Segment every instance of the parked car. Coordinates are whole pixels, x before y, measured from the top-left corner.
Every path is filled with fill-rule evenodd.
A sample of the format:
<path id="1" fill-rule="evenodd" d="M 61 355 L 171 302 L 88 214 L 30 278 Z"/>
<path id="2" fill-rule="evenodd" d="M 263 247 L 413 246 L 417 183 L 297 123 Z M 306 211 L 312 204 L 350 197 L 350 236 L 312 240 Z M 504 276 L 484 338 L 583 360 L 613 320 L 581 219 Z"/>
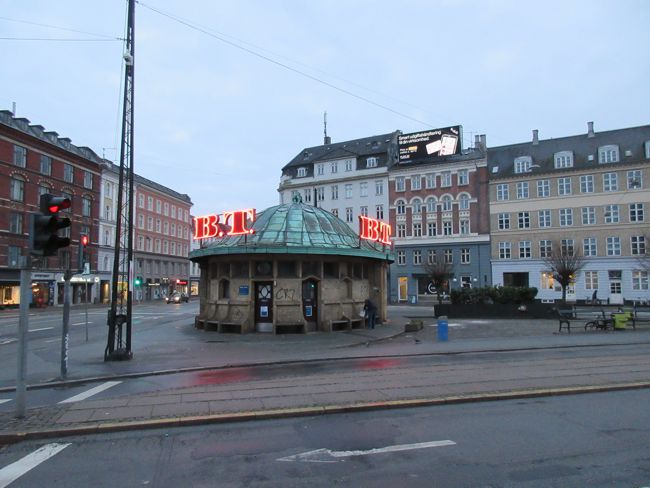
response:
<path id="1" fill-rule="evenodd" d="M 165 298 L 167 304 L 174 303 L 180 303 L 184 302 L 188 304 L 189 298 L 186 294 L 177 292 L 175 292 L 170 295 L 166 297 Z"/>

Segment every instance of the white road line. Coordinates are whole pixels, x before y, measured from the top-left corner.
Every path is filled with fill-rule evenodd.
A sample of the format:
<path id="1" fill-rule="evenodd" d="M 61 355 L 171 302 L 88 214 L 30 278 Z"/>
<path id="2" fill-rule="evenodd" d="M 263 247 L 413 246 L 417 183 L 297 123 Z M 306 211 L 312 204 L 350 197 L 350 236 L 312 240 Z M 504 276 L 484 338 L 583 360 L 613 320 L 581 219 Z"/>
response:
<path id="1" fill-rule="evenodd" d="M 80 322 L 76 323 L 71 324 L 74 326 L 80 325 L 84 325 L 87 323 L 85 322 Z"/>
<path id="2" fill-rule="evenodd" d="M 17 341 L 17 339 L 8 339 L 6 340 L 0 341 L 0 345 L 4 345 L 12 343 Z"/>
<path id="3" fill-rule="evenodd" d="M 30 329 L 29 332 L 34 332 L 48 330 L 54 329 L 54 327 L 46 327 L 44 328 Z"/>
<path id="4" fill-rule="evenodd" d="M 67 444 L 52 443 L 44 446 L 30 454 L 11 464 L 0 470 L 0 488 L 4 488 L 23 475 L 32 469 L 64 449 L 71 444 Z"/>
<path id="5" fill-rule="evenodd" d="M 108 381 L 98 386 L 62 401 L 58 402 L 60 404 L 71 403 L 81 401 L 101 392 L 108 389 L 121 383 L 121 381 Z"/>
<path id="6" fill-rule="evenodd" d="M 6 403 L 12 401 L 12 399 L 0 399 L 0 404 Z"/>
<path id="7" fill-rule="evenodd" d="M 440 441 L 434 441 L 411 444 L 396 445 L 366 450 L 342 451 L 333 451 L 324 448 L 306 452 L 282 458 L 277 459 L 277 461 L 292 461 L 315 462 L 326 463 L 337 462 L 338 459 L 348 457 L 401 451 L 455 445 L 456 443 L 450 440 L 444 440 Z"/>

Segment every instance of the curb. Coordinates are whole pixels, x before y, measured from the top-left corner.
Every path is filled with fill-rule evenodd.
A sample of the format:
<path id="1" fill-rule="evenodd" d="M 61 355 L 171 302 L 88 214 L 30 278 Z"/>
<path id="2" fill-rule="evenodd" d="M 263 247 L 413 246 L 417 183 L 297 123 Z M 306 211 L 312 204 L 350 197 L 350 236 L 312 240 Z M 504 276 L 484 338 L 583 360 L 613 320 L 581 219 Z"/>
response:
<path id="1" fill-rule="evenodd" d="M 388 409 L 411 408 L 428 406 L 447 405 L 493 401 L 595 393 L 650 388 L 650 381 L 600 385 L 520 390 L 489 393 L 458 395 L 434 398 L 426 398 L 377 402 L 365 402 L 346 405 L 330 405 L 314 407 L 299 407 L 293 408 L 181 417 L 135 421 L 113 422 L 68 428 L 13 432 L 0 434 L 0 445 L 7 445 L 29 440 L 65 437 L 94 434 L 100 434 L 149 429 L 183 427 L 200 425 L 286 418 L 359 412 Z"/>

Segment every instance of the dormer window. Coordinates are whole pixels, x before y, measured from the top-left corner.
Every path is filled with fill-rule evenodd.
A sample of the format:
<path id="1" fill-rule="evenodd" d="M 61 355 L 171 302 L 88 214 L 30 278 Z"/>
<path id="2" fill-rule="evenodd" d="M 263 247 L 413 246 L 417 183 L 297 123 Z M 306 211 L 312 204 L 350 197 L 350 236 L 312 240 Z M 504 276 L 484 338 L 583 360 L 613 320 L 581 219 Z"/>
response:
<path id="1" fill-rule="evenodd" d="M 304 167 L 300 167 L 297 171 L 297 177 L 306 177 L 307 175 L 307 169 Z"/>
<path id="2" fill-rule="evenodd" d="M 606 145 L 608 146 L 603 146 L 599 148 L 598 152 L 599 156 L 599 163 L 611 163 L 619 161 L 619 149 L 617 145 Z"/>
<path id="3" fill-rule="evenodd" d="M 524 156 L 514 159 L 514 172 L 517 174 L 530 172 L 532 164 L 532 158 L 529 156 Z"/>
<path id="4" fill-rule="evenodd" d="M 554 158 L 554 165 L 555 169 L 568 168 L 573 167 L 573 155 L 571 151 L 563 151 L 561 152 L 555 153 Z"/>
<path id="5" fill-rule="evenodd" d="M 378 162 L 378 158 L 376 157 L 371 157 L 367 158 L 367 168 L 372 168 L 377 167 Z"/>

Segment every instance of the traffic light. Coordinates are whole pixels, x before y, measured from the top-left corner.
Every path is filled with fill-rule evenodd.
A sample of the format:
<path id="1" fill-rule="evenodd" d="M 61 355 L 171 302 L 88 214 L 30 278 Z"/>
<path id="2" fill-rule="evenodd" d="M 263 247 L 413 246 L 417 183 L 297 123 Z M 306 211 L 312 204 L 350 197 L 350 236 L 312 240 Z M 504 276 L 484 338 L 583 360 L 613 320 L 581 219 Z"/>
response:
<path id="1" fill-rule="evenodd" d="M 80 271 L 84 271 L 84 264 L 86 261 L 86 248 L 89 243 L 89 235 L 82 234 L 79 239 L 78 260 L 78 268 Z"/>
<path id="2" fill-rule="evenodd" d="M 142 278 L 139 276 L 137 276 L 134 282 L 135 286 L 140 286 L 142 283 Z"/>
<path id="3" fill-rule="evenodd" d="M 70 239 L 58 236 L 59 229 L 64 229 L 70 227 L 71 223 L 70 218 L 61 218 L 57 215 L 60 211 L 71 207 L 71 199 L 64 197 L 56 197 L 51 194 L 47 193 L 40 196 L 40 212 L 31 215 L 30 252 L 35 255 L 46 256 L 53 256 L 57 254 L 58 249 L 66 247 L 70 245 Z"/>

